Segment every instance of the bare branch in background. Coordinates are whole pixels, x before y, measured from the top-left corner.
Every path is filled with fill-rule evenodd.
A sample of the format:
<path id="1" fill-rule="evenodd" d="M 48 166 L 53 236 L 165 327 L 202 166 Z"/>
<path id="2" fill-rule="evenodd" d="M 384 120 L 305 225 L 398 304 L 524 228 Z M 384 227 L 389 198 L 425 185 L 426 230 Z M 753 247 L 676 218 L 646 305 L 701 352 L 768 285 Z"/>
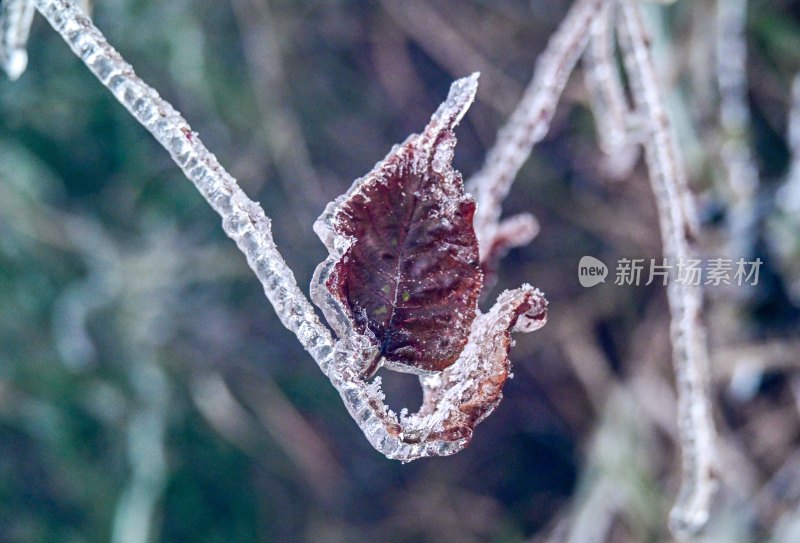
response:
<path id="1" fill-rule="evenodd" d="M 787 285 L 790 297 L 795 304 L 800 303 L 800 264 L 797 259 L 800 254 L 800 90 L 800 72 L 794 76 L 790 94 L 791 98 L 787 121 L 786 137 L 789 153 L 789 167 L 785 179 L 775 195 L 775 207 L 779 212 L 768 221 L 771 245 L 776 254 Z"/>
<path id="2" fill-rule="evenodd" d="M 788 137 L 791 155 L 791 165 L 789 183 L 800 187 L 800 74 L 797 74 L 794 79 L 792 87 L 792 98 L 788 129 Z M 800 210 L 800 195 L 795 200 L 794 205 L 796 210 Z"/>
<path id="3" fill-rule="evenodd" d="M 643 489 L 647 487 L 648 464 L 653 463 L 653 436 L 655 428 L 640 417 L 630 388 L 618 384 L 606 390 L 607 400 L 601 414 L 597 430 L 589 446 L 587 465 L 582 475 L 581 483 L 586 489 L 581 499 L 576 500 L 572 512 L 567 543 L 602 543 L 612 540 L 609 536 L 616 520 L 623 519 L 637 534 L 646 524 L 643 520 L 653 514 L 648 509 L 648 501 L 643 494 Z"/>
<path id="4" fill-rule="evenodd" d="M 408 0 L 382 0 L 381 4 L 397 25 L 420 45 L 438 62 L 454 73 L 466 73 L 477 71 L 482 74 L 482 85 L 487 91 L 484 99 L 497 110 L 504 113 L 510 110 L 521 91 L 517 82 L 499 70 L 477 50 L 441 15 L 434 8 L 435 3 L 419 2 L 412 2 Z"/>
<path id="5" fill-rule="evenodd" d="M 300 121 L 294 111 L 290 98 L 274 14 L 267 1 L 241 0 L 232 0 L 231 4 L 239 26 L 244 46 L 243 51 L 249 68 L 252 89 L 263 120 L 263 127 L 272 160 L 297 213 L 304 215 L 324 205 L 325 201 L 322 185 L 312 163 Z"/>
<path id="6" fill-rule="evenodd" d="M 800 362 L 797 358 L 797 354 L 800 350 L 800 341 L 781 338 L 762 342 L 755 342 L 730 345 L 714 350 L 712 360 L 714 381 L 725 382 L 730 381 L 731 392 L 736 396 L 743 399 L 748 399 L 755 393 L 762 377 L 765 373 L 800 370 Z"/>
<path id="7" fill-rule="evenodd" d="M 483 167 L 470 178 L 468 188 L 475 196 L 478 205 L 474 222 L 481 250 L 481 260 L 486 261 L 494 255 L 490 252 L 526 244 L 531 240 L 524 237 L 506 240 L 499 248 L 496 241 L 501 230 L 501 207 L 510 190 L 516 175 L 529 156 L 534 145 L 545 137 L 564 88 L 589 39 L 589 29 L 602 4 L 603 0 L 577 0 L 549 41 L 546 50 L 539 56 L 533 77 L 520 102 L 503 128 L 498 132 L 497 141 L 488 153 Z M 517 221 L 526 221 L 533 225 L 530 218 L 524 216 Z M 535 234 L 536 230 L 532 225 L 526 232 Z"/>
<path id="8" fill-rule="evenodd" d="M 126 432 L 126 443 L 130 475 L 116 505 L 112 535 L 112 543 L 146 543 L 151 540 L 158 524 L 157 506 L 167 482 L 168 470 L 166 447 L 166 430 L 170 409 L 171 393 L 165 371 L 159 365 L 153 353 L 138 336 L 132 348 L 136 348 L 135 363 L 128 364 L 130 378 L 137 403 L 131 407 Z M 149 324 L 146 318 L 131 327 L 139 326 L 143 328 Z"/>
<path id="9" fill-rule="evenodd" d="M 728 196 L 730 206 L 727 219 L 728 233 L 728 248 L 732 256 L 749 256 L 754 249 L 757 235 L 757 218 L 755 198 L 759 187 L 758 169 L 750 147 L 750 110 L 747 101 L 747 46 L 745 34 L 748 0 L 718 0 L 716 37 L 717 75 L 720 96 L 719 117 L 723 138 L 721 157 L 727 183 L 725 188 Z"/>
<path id="10" fill-rule="evenodd" d="M 198 373 L 191 378 L 189 384 L 191 397 L 196 407 L 210 425 L 225 439 L 247 453 L 255 455 L 259 452 L 256 446 L 260 429 L 256 420 L 241 404 L 233 394 L 225 380 L 219 373 Z"/>
<path id="11" fill-rule="evenodd" d="M 608 173 L 614 178 L 619 179 L 628 176 L 639 158 L 639 149 L 631 134 L 636 115 L 628 102 L 615 55 L 615 6 L 613 2 L 605 2 L 591 25 L 591 37 L 584 58 L 585 81 L 595 122 L 599 145 L 606 156 Z"/>
<path id="12" fill-rule="evenodd" d="M 590 320 L 584 317 L 582 312 L 576 312 L 576 318 L 566 319 L 559 322 L 556 331 L 556 336 L 572 371 L 580 382 L 595 411 L 601 412 L 607 399 L 607 391 L 613 380 L 607 358 L 592 331 L 592 326 Z"/>
<path id="13" fill-rule="evenodd" d="M 777 537 L 773 540 L 777 543 L 789 543 L 797 540 L 797 536 L 800 532 L 800 454 L 795 450 L 760 488 L 753 498 L 754 505 L 766 525 L 775 527 L 774 531 Z M 794 534 L 794 537 L 787 537 L 791 523 L 793 526 L 790 531 Z"/>
<path id="14" fill-rule="evenodd" d="M 315 430 L 286 396 L 272 378 L 263 375 L 256 379 L 249 378 L 237 380 L 236 387 L 240 392 L 244 401 L 252 410 L 256 418 L 262 426 L 285 452 L 287 456 L 302 474 L 311 488 L 320 496 L 333 496 L 342 483 L 342 469 L 328 446 L 320 437 Z"/>
<path id="15" fill-rule="evenodd" d="M 671 528 L 678 537 L 686 537 L 702 528 L 708 519 L 711 500 L 716 486 L 713 471 L 715 463 L 715 431 L 708 388 L 709 361 L 705 329 L 702 318 L 702 288 L 672 280 L 666 292 L 672 317 L 671 336 L 678 393 L 678 412 L 683 469 L 682 485 L 670 520 Z M 642 114 L 647 133 L 644 145 L 650 180 L 658 209 L 664 256 L 675 265 L 688 260 L 694 253 L 691 244 L 694 220 L 690 214 L 694 208 L 689 206 L 691 195 L 664 105 L 657 74 L 652 59 L 648 38 L 636 0 L 623 0 L 621 4 L 621 30 L 625 64 L 637 108 Z"/>

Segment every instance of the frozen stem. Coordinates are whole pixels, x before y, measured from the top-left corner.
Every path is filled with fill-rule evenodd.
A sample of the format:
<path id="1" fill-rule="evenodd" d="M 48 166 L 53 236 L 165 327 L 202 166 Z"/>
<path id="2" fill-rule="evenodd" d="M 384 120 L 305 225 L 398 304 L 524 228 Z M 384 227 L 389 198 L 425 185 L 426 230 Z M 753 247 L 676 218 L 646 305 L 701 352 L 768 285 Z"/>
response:
<path id="1" fill-rule="evenodd" d="M 365 386 L 359 369 L 352 362 L 360 356 L 367 360 L 369 347 L 366 341 L 356 343 L 346 340 L 340 342 L 335 363 L 327 374 L 342 396 L 351 415 L 360 425 L 370 443 L 387 457 L 407 462 L 423 457 L 452 455 L 470 444 L 475 426 L 489 415 L 502 398 L 502 386 L 510 371 L 508 353 L 512 345 L 511 332 L 530 332 L 541 328 L 546 323 L 547 303 L 542 293 L 527 284 L 517 289 L 504 292 L 489 312 L 477 316 L 473 322 L 468 344 L 454 364 L 438 374 L 420 377 L 423 393 L 423 405 L 417 413 L 407 414 L 404 409 L 399 416 L 385 406 L 379 378 Z"/>
<path id="2" fill-rule="evenodd" d="M 713 471 L 715 463 L 715 432 L 708 389 L 709 362 L 702 313 L 702 288 L 673 281 L 669 283 L 667 293 L 671 316 L 671 338 L 678 395 L 678 416 L 682 463 L 682 480 L 679 495 L 670 515 L 670 527 L 677 537 L 684 538 L 700 530 L 708 520 L 710 503 L 716 486 Z M 694 227 L 693 208 L 685 174 L 672 133 L 651 54 L 649 37 L 644 27 L 637 0 L 622 0 L 620 26 L 625 63 L 635 103 L 642 116 L 642 122 L 647 132 L 644 145 L 650 180 L 657 205 L 664 255 L 671 262 L 676 264 L 694 255 L 691 238 Z"/>
<path id="3" fill-rule="evenodd" d="M 12 81 L 18 79 L 27 67 L 28 57 L 26 48 L 34 12 L 34 0 L 1 0 L 0 5 L 0 65 Z"/>
<path id="4" fill-rule="evenodd" d="M 498 249 L 496 239 L 501 228 L 501 206 L 509 191 L 518 172 L 529 156 L 535 144 L 543 139 L 547 132 L 564 88 L 589 38 L 589 29 L 604 0 L 577 0 L 553 36 L 537 62 L 533 77 L 520 102 L 503 128 L 499 131 L 496 143 L 488 153 L 483 167 L 473 175 L 468 184 L 468 190 L 474 194 L 478 205 L 474 220 L 475 228 L 478 237 L 482 262 L 493 256 L 489 251 Z M 521 237 L 505 241 L 505 248 L 527 244 L 532 238 Z M 535 235 L 536 229 L 531 225 L 527 232 Z"/>
<path id="5" fill-rule="evenodd" d="M 637 143 L 634 139 L 630 125 L 635 116 L 628 101 L 615 55 L 615 41 L 614 37 L 615 7 L 612 2 L 605 2 L 591 25 L 591 37 L 584 58 L 585 81 L 595 122 L 599 146 L 606 156 L 609 174 L 618 179 L 626 177 L 634 167 L 639 155 Z"/>
<path id="6" fill-rule="evenodd" d="M 278 251 L 273 239 L 269 220 L 260 205 L 247 197 L 236 181 L 221 165 L 179 113 L 136 75 L 133 69 L 107 41 L 101 33 L 73 2 L 66 0 L 36 0 L 35 6 L 93 73 L 170 154 L 172 158 L 221 218 L 223 229 L 245 255 L 282 323 L 297 336 L 303 346 L 321 366 L 332 358 L 333 340 L 329 331 L 318 319 L 310 303 L 299 288 L 293 274 Z"/>

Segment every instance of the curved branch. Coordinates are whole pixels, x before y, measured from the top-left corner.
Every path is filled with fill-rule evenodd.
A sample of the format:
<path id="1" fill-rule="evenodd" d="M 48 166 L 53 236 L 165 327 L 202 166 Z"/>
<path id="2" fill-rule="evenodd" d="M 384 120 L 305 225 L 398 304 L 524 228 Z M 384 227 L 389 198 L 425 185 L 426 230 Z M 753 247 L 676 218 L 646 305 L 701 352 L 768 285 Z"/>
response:
<path id="1" fill-rule="evenodd" d="M 139 78 L 131 67 L 73 2 L 66 0 L 35 0 L 36 7 L 90 70 L 169 153 L 172 158 L 211 206 L 222 218 L 223 229 L 245 255 L 282 323 L 295 334 L 302 345 L 322 368 L 327 367 L 333 355 L 333 340 L 329 330 L 320 322 L 307 298 L 299 288 L 292 272 L 288 267 L 274 242 L 269 219 L 259 204 L 249 199 L 232 176 L 223 168 L 182 116 L 152 88 Z"/>

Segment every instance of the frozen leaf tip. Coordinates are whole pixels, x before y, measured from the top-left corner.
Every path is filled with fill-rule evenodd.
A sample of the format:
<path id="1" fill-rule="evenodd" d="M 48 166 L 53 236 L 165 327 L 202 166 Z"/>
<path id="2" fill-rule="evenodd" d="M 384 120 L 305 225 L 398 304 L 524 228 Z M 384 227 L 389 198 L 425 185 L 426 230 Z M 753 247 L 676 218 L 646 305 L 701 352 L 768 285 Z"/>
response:
<path id="1" fill-rule="evenodd" d="M 396 147 L 366 176 L 356 180 L 348 192 L 330 204 L 314 227 L 332 255 L 317 268 L 312 286 L 312 297 L 340 337 L 351 337 L 352 333 L 368 337 L 374 349 L 374 362 L 365 370 L 368 374 L 382 364 L 396 370 L 417 373 L 439 372 L 453 364 L 465 346 L 476 314 L 477 302 L 483 283 L 477 240 L 473 227 L 475 201 L 464 192 L 462 175 L 451 166 L 456 142 L 453 130 L 474 100 L 478 73 L 453 82 L 447 100 L 439 107 L 422 133 L 410 136 L 404 143 Z"/>

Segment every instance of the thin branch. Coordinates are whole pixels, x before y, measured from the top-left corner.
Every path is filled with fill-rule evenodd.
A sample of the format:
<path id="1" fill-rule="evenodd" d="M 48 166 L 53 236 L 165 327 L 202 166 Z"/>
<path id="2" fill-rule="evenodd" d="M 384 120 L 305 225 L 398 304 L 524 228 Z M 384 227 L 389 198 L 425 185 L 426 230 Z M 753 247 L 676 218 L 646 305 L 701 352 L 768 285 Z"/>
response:
<path id="1" fill-rule="evenodd" d="M 381 5 L 395 23 L 421 46 L 438 62 L 455 73 L 478 71 L 482 74 L 482 83 L 487 89 L 485 101 L 503 114 L 507 113 L 513 105 L 521 91 L 520 85 L 495 67 L 483 54 L 472 46 L 457 29 L 453 28 L 449 20 L 439 14 L 434 8 L 435 3 L 421 2 L 412 2 L 408 0 L 382 0 Z"/>
<path id="2" fill-rule="evenodd" d="M 710 503 L 716 486 L 713 475 L 716 434 L 712 417 L 708 386 L 709 363 L 704 325 L 702 321 L 702 288 L 673 280 L 668 285 L 667 293 L 671 314 L 671 337 L 678 394 L 678 416 L 683 468 L 682 486 L 676 503 L 671 513 L 670 526 L 677 537 L 685 537 L 701 529 L 708 520 Z M 694 222 L 692 215 L 691 195 L 664 104 L 650 50 L 649 41 L 636 0 L 622 0 L 622 17 L 620 26 L 625 65 L 628 73 L 635 102 L 643 117 L 642 121 L 648 133 L 645 143 L 645 156 L 658 211 L 664 256 L 676 265 L 692 256 L 691 238 Z"/>
<path id="3" fill-rule="evenodd" d="M 800 370 L 800 340 L 784 338 L 756 342 L 726 344 L 724 348 L 715 349 L 712 355 L 713 378 L 715 383 L 719 382 L 728 385 L 732 395 L 740 401 L 749 401 L 757 392 L 764 374 L 778 372 L 795 372 Z"/>
<path id="4" fill-rule="evenodd" d="M 728 219 L 728 243 L 732 255 L 747 256 L 751 254 L 756 241 L 757 214 L 754 200 L 759 186 L 758 170 L 749 143 L 751 119 L 747 98 L 747 47 L 745 33 L 748 0 L 717 0 L 717 76 L 720 96 L 719 117 L 724 140 L 721 149 L 721 158 L 725 172 L 730 204 Z"/>
<path id="5" fill-rule="evenodd" d="M 800 187 L 800 72 L 794 78 L 792 89 L 792 101 L 789 118 L 788 135 L 789 144 L 791 155 L 791 166 L 789 178 L 789 182 L 794 184 Z M 800 197 L 797 200 L 797 209 L 800 210 Z"/>
<path id="6" fill-rule="evenodd" d="M 166 374 L 157 362 L 156 355 L 146 341 L 137 341 L 135 363 L 128 364 L 128 373 L 135 397 L 125 429 L 127 451 L 130 474 L 115 508 L 111 539 L 113 543 L 146 543 L 152 540 L 160 519 L 157 508 L 168 478 L 168 466 L 166 444 L 167 423 L 170 412 L 171 392 Z M 136 324 L 131 324 L 131 328 L 141 327 L 146 317 Z"/>
<path id="7" fill-rule="evenodd" d="M 309 485 L 320 497 L 331 496 L 342 486 L 342 470 L 326 443 L 270 377 L 262 375 L 257 380 L 250 377 L 243 379 L 234 387 L 240 392 L 243 401 L 249 406 L 256 419 L 284 451 L 286 455 L 304 477 Z"/>
<path id="8" fill-rule="evenodd" d="M 248 198 L 231 175 L 222 167 L 179 113 L 136 75 L 133 69 L 107 41 L 103 35 L 70 0 L 36 0 L 36 7 L 95 75 L 170 154 L 173 159 L 222 219 L 223 229 L 245 255 L 282 323 L 295 334 L 302 345 L 324 369 L 330 361 L 333 353 L 333 339 L 328 329 L 321 323 L 274 243 L 269 220 L 260 205 Z"/>
<path id="9" fill-rule="evenodd" d="M 769 224 L 771 229 L 772 239 L 782 270 L 785 275 L 790 296 L 795 302 L 800 298 L 800 270 L 797 257 L 797 241 L 800 230 L 800 72 L 794 75 L 791 93 L 791 102 L 788 115 L 786 139 L 788 144 L 790 157 L 789 168 L 783 183 L 776 192 L 774 205 L 779 212 L 777 218 L 772 218 Z"/>
<path id="10" fill-rule="evenodd" d="M 12 81 L 18 79 L 27 67 L 28 57 L 26 48 L 34 13 L 34 0 L 2 0 L 0 4 L 0 65 Z"/>
<path id="11" fill-rule="evenodd" d="M 648 503 L 643 494 L 648 478 L 653 476 L 652 455 L 641 454 L 643 450 L 652 453 L 654 427 L 640 417 L 630 389 L 622 385 L 616 385 L 605 391 L 607 399 L 599 418 L 598 427 L 588 449 L 586 463 L 579 482 L 579 490 L 573 503 L 568 536 L 564 543 L 602 543 L 615 539 L 609 537 L 616 520 L 623 520 L 630 527 L 641 527 Z"/>
<path id="12" fill-rule="evenodd" d="M 255 456 L 260 453 L 257 445 L 260 429 L 254 416 L 245 408 L 233 394 L 222 376 L 218 373 L 198 372 L 190 376 L 189 385 L 189 392 L 194 405 L 210 426 L 229 442 L 248 454 Z"/>
<path id="13" fill-rule="evenodd" d="M 503 128 L 499 131 L 496 143 L 487 155 L 484 165 L 469 181 L 468 188 L 475 195 L 478 205 L 474 221 L 483 260 L 488 256 L 499 228 L 502 203 L 508 194 L 518 172 L 529 156 L 535 144 L 543 139 L 547 132 L 565 85 L 588 41 L 591 22 L 597 15 L 603 0 L 577 0 L 555 33 L 550 39 L 546 49 L 540 56 L 532 79 L 518 105 Z"/>
<path id="14" fill-rule="evenodd" d="M 797 541 L 797 536 L 800 531 L 800 454 L 794 450 L 761 486 L 751 499 L 763 525 L 774 527 L 772 543 L 788 543 Z M 794 525 L 791 530 L 787 529 L 787 522 Z"/>
<path id="15" fill-rule="evenodd" d="M 639 149 L 632 136 L 631 121 L 636 115 L 628 102 L 615 55 L 614 25 L 615 15 L 613 2 L 605 2 L 591 25 L 591 37 L 584 58 L 585 81 L 596 126 L 597 135 L 600 147 L 607 157 L 608 174 L 618 179 L 627 177 L 639 158 Z"/>

